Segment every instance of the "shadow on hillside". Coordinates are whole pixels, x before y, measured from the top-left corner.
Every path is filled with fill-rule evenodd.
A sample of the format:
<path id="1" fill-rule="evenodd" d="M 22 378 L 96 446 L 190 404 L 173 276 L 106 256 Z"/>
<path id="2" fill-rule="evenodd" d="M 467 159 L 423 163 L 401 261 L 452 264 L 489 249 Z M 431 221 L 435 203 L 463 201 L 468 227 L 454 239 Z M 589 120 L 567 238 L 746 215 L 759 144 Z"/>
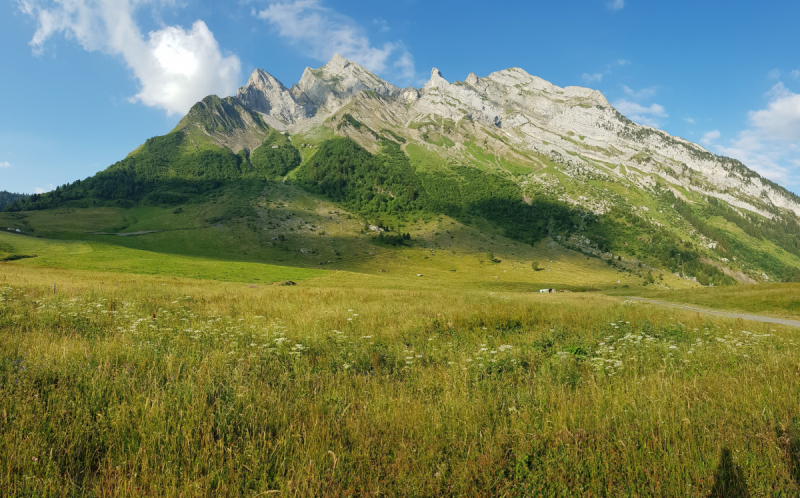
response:
<path id="1" fill-rule="evenodd" d="M 592 213 L 573 208 L 562 203 L 544 199 L 533 199 L 530 204 L 521 201 L 506 199 L 486 199 L 469 205 L 468 211 L 481 216 L 494 225 L 503 230 L 504 236 L 525 243 L 534 244 L 548 236 L 563 235 L 567 237 L 576 231 L 585 227 L 587 223 L 593 223 L 596 218 Z"/>
<path id="2" fill-rule="evenodd" d="M 739 465 L 733 461 L 731 451 L 724 447 L 721 452 L 720 461 L 714 473 L 714 483 L 712 488 L 708 495 L 708 498 L 749 498 L 750 494 L 747 488 L 746 481 L 744 473 Z"/>

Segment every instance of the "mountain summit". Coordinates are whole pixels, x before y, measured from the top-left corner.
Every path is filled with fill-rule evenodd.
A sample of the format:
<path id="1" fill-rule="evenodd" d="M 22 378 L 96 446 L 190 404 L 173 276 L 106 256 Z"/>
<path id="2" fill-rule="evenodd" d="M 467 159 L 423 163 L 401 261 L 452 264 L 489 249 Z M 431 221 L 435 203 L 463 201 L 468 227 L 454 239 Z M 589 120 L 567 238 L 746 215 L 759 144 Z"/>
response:
<path id="1" fill-rule="evenodd" d="M 239 89 L 237 97 L 245 106 L 264 115 L 268 123 L 279 128 L 284 128 L 311 118 L 321 113 L 332 113 L 344 106 L 353 96 L 362 91 L 370 91 L 383 96 L 393 96 L 399 92 L 398 88 L 384 81 L 358 64 L 351 62 L 336 54 L 328 63 L 318 69 L 306 68 L 299 82 L 289 89 L 264 70 L 256 69 L 251 76 L 246 86 Z"/>

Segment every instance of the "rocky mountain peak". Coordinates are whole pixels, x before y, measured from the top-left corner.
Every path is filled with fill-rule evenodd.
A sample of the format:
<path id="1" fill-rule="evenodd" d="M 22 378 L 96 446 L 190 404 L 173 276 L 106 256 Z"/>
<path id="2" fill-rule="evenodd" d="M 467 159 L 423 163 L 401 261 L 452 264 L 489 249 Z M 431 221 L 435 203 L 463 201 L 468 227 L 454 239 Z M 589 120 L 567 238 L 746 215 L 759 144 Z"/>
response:
<path id="1" fill-rule="evenodd" d="M 444 78 L 440 70 L 435 67 L 431 69 L 431 76 L 429 80 L 422 89 L 427 90 L 433 88 L 444 88 L 450 85 Z"/>
<path id="2" fill-rule="evenodd" d="M 267 72 L 261 69 L 256 69 L 251 75 L 247 84 L 237 92 L 237 99 L 250 109 L 260 113 L 266 117 L 266 121 L 271 125 L 280 127 L 281 123 L 294 123 L 310 116 L 308 110 L 296 100 L 292 94 L 282 83 Z"/>
<path id="3" fill-rule="evenodd" d="M 400 89 L 386 82 L 362 66 L 336 54 L 331 60 L 319 69 L 306 68 L 301 79 L 293 90 L 296 99 L 316 115 L 319 111 L 332 112 L 342 107 L 352 96 L 361 91 L 371 91 L 378 95 L 388 97 L 400 93 Z"/>

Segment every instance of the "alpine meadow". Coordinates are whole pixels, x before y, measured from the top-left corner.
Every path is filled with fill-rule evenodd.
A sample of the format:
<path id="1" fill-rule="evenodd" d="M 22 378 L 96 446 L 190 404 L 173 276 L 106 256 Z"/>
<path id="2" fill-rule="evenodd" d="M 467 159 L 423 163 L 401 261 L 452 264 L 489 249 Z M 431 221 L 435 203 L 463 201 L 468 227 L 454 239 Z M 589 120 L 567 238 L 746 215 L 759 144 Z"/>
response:
<path id="1" fill-rule="evenodd" d="M 422 88 L 398 88 L 356 63 L 337 55 L 319 69 L 308 68 L 291 88 L 259 68 L 233 97 L 206 96 L 166 135 L 152 137 L 121 160 L 92 176 L 32 195 L 0 194 L 0 489 L 9 496 L 605 496 L 787 497 L 800 495 L 800 197 L 735 160 L 625 117 L 596 89 L 556 86 L 517 67 L 450 83 L 436 68 Z"/>

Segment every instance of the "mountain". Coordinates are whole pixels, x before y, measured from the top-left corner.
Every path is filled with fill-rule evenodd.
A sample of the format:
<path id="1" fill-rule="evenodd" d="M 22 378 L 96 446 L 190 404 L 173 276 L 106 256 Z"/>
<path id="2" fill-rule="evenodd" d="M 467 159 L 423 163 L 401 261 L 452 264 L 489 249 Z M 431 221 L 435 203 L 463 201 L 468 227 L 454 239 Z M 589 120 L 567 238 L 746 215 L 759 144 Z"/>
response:
<path id="1" fill-rule="evenodd" d="M 273 184 L 317 196 L 370 223 L 398 226 L 440 215 L 530 245 L 548 239 L 568 249 L 603 259 L 622 272 L 651 266 L 705 284 L 800 279 L 800 198 L 733 159 L 715 155 L 701 146 L 650 127 L 638 125 L 619 113 L 599 91 L 578 87 L 561 88 L 515 67 L 480 77 L 471 72 L 464 81 L 449 82 L 435 67 L 423 88 L 396 88 L 359 65 L 337 55 L 320 69 L 306 68 L 299 82 L 289 88 L 262 69 L 256 69 L 235 97 L 208 96 L 193 107 L 170 134 L 150 139 L 129 156 L 95 176 L 13 204 L 10 209 L 20 211 L 71 206 L 82 209 L 103 206 L 128 209 L 138 205 L 171 206 L 214 203 L 220 198 L 237 199 L 250 225 L 283 237 L 292 236 L 258 214 Z"/>

